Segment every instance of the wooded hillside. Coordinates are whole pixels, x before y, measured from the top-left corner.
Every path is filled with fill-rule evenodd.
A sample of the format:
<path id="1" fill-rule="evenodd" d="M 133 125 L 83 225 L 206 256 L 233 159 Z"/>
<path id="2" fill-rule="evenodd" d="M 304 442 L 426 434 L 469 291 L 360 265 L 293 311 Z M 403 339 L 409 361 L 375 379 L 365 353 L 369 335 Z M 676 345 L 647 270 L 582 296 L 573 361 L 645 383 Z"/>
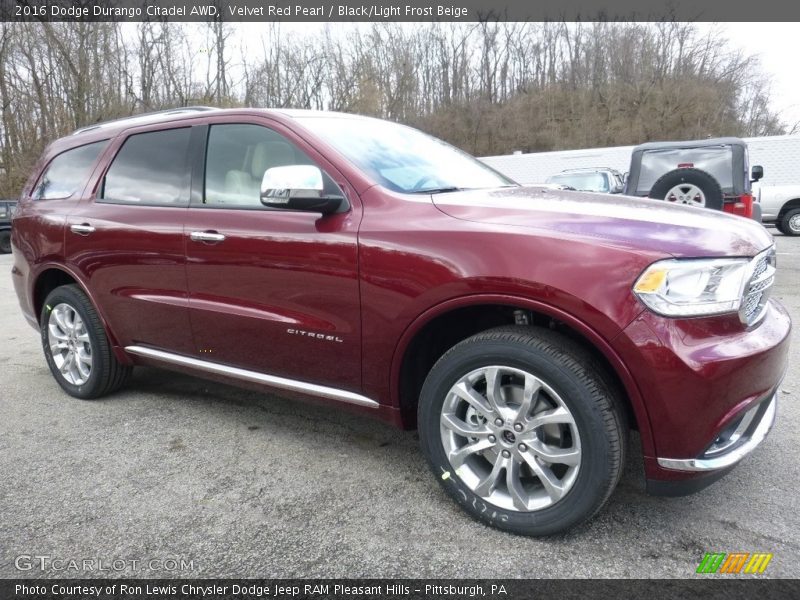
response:
<path id="1" fill-rule="evenodd" d="M 533 23 L 328 25 L 227 24 L 1 23 L 0 28 L 0 160 L 5 170 L 0 178 L 0 196 L 16 196 L 41 148 L 53 139 L 84 125 L 135 113 L 188 105 L 289 107 L 337 110 L 379 116 L 414 125 L 477 155 L 629 144 L 658 139 L 675 139 L 727 135 L 751 136 L 783 133 L 783 125 L 769 107 L 768 89 L 756 59 L 741 54 L 715 32 L 703 34 L 692 24 Z"/>

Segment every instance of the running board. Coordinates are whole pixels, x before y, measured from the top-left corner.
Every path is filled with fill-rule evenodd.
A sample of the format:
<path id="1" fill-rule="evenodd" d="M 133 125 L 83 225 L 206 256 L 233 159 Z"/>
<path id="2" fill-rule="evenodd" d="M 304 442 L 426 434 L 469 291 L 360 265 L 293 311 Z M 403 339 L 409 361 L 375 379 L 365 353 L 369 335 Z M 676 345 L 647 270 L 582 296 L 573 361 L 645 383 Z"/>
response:
<path id="1" fill-rule="evenodd" d="M 193 358 L 140 346 L 133 345 L 124 348 L 126 352 L 176 365 L 184 366 L 203 371 L 254 383 L 263 384 L 274 388 L 307 394 L 371 408 L 378 408 L 379 404 L 374 400 L 358 394 L 335 388 L 279 377 Z"/>

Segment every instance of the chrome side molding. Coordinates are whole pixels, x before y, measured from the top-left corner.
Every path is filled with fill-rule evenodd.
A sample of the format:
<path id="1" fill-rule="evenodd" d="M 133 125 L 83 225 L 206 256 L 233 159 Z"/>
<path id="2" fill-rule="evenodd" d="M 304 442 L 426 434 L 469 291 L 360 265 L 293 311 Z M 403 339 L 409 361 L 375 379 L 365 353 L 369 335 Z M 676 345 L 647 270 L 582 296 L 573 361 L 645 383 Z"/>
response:
<path id="1" fill-rule="evenodd" d="M 125 347 L 125 351 L 131 354 L 154 359 L 171 364 L 178 365 L 254 383 L 263 384 L 274 388 L 303 393 L 311 395 L 371 408 L 378 408 L 379 404 L 375 401 L 362 395 L 347 391 L 321 385 L 265 374 L 171 353 L 142 346 L 133 345 Z"/>

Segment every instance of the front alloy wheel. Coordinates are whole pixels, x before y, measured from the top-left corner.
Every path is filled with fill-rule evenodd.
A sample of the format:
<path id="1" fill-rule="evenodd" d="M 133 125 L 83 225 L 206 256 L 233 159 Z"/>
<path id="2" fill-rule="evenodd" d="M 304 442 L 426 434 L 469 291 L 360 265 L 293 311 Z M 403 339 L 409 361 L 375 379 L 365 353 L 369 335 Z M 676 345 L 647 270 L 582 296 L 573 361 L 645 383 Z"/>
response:
<path id="1" fill-rule="evenodd" d="M 490 525 L 524 535 L 548 535 L 566 530 L 592 517 L 607 500 L 622 474 L 627 438 L 625 411 L 615 384 L 590 352 L 570 339 L 554 331 L 533 327 L 514 326 L 492 329 L 463 340 L 443 355 L 429 372 L 419 397 L 418 424 L 421 446 L 431 468 L 446 492 L 470 515 Z"/>
<path id="2" fill-rule="evenodd" d="M 581 463 L 580 438 L 571 412 L 559 395 L 547 384 L 529 372 L 511 367 L 493 365 L 472 371 L 461 378 L 450 390 L 444 402 L 440 420 L 442 443 L 451 466 L 465 484 L 478 496 L 496 506 L 509 510 L 528 512 L 545 508 L 559 501 L 574 485 Z"/>
<path id="3" fill-rule="evenodd" d="M 781 217 L 777 224 L 780 231 L 788 236 L 800 236 L 800 208 L 794 208 L 787 211 Z"/>

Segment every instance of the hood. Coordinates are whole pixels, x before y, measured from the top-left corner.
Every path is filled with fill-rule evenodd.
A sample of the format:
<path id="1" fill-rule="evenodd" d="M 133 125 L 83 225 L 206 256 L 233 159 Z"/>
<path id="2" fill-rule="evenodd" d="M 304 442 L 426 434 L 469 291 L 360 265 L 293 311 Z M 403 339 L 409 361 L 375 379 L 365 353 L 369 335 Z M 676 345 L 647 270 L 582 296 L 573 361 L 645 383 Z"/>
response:
<path id="1" fill-rule="evenodd" d="M 660 200 L 623 196 L 549 189 L 531 186 L 488 190 L 475 190 L 438 194 L 431 197 L 437 208 L 450 216 L 468 221 L 531 228 L 553 236 L 601 239 L 610 244 L 627 248 L 653 250 L 677 257 L 740 256 L 753 256 L 773 244 L 772 237 L 763 226 L 751 220 L 718 211 L 671 204 Z"/>

